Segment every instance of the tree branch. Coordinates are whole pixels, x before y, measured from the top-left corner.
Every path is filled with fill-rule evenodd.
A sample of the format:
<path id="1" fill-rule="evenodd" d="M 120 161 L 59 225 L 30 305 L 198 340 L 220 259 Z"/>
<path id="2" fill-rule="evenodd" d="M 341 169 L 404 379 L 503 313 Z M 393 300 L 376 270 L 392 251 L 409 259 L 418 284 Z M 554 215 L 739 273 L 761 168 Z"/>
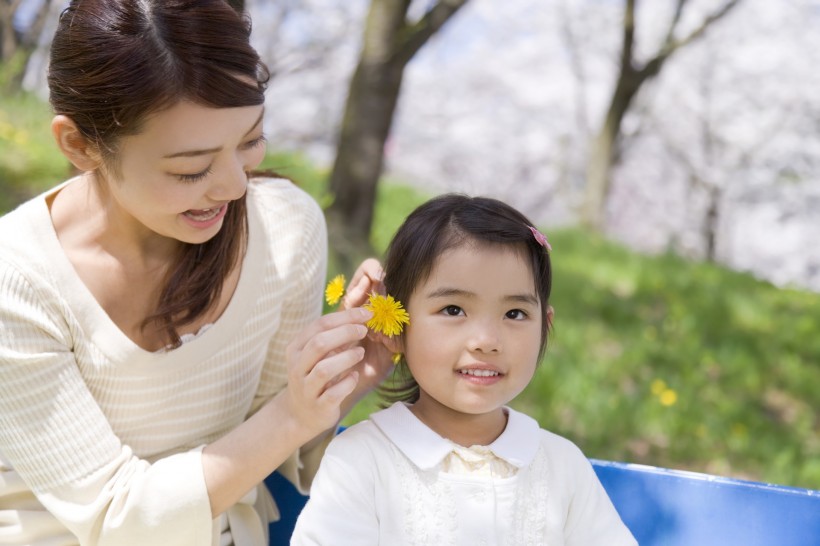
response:
<path id="1" fill-rule="evenodd" d="M 736 6 L 742 1 L 740 0 L 730 0 L 721 8 L 706 18 L 698 28 L 693 31 L 686 37 L 680 40 L 674 39 L 674 29 L 680 17 L 683 6 L 687 0 L 678 0 L 675 16 L 665 43 L 658 54 L 648 62 L 640 71 L 640 75 L 641 79 L 646 79 L 658 74 L 664 62 L 677 50 L 689 44 L 703 35 L 710 26 L 725 16 Z"/>
<path id="2" fill-rule="evenodd" d="M 622 74 L 632 71 L 634 67 L 633 61 L 635 33 L 635 12 L 636 0 L 627 0 L 624 12 L 623 35 L 623 45 L 621 55 L 621 60 L 620 65 Z"/>
<path id="3" fill-rule="evenodd" d="M 665 45 L 670 43 L 674 41 L 674 34 L 678 24 L 682 16 L 682 13 L 684 6 L 688 0 L 678 0 L 675 8 L 675 12 L 669 26 L 664 42 Z"/>
<path id="4" fill-rule="evenodd" d="M 403 65 L 407 63 L 420 48 L 426 43 L 428 39 L 440 29 L 468 0 L 439 0 L 434 7 L 427 12 L 422 18 L 413 25 L 405 26 L 398 38 L 394 49 L 393 60 L 398 61 Z"/>
<path id="5" fill-rule="evenodd" d="M 729 0 L 722 8 L 711 15 L 704 20 L 700 27 L 695 30 L 688 36 L 682 40 L 672 44 L 675 49 L 682 47 L 690 43 L 704 34 L 708 27 L 722 18 L 726 15 L 742 1 L 740 0 Z"/>

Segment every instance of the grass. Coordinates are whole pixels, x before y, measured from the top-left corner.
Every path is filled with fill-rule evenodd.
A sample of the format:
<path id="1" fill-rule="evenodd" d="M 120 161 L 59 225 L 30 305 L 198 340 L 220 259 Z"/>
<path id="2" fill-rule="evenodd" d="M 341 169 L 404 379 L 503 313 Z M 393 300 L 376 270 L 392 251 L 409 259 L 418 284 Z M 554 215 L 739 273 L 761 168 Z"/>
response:
<path id="1" fill-rule="evenodd" d="M 59 152 L 50 131 L 50 118 L 48 108 L 37 97 L 27 94 L 0 97 L 0 213 L 27 198 L 37 194 L 66 177 L 69 171 L 69 163 Z"/>
<path id="2" fill-rule="evenodd" d="M 634 462 L 820 489 L 820 342 L 820 294 L 777 288 L 746 275 L 708 264 L 689 262 L 672 255 L 643 256 L 586 231 L 566 229 L 548 232 L 553 246 L 555 327 L 545 358 L 530 385 L 511 405 L 535 417 L 546 428 L 574 440 L 590 457 Z M 1 197 L 11 202 L 5 188 L 13 188 L 15 200 L 63 180 L 67 164 L 59 158 L 40 126 L 48 128 L 43 106 L 28 98 L 0 99 L 0 181 L 5 187 Z M 405 216 L 427 197 L 399 183 L 381 182 L 371 242 L 380 253 Z M 293 178 L 326 207 L 331 199 L 326 190 L 326 174 L 298 155 L 274 154 L 262 165 Z M 361 403 L 345 421 L 347 425 L 362 419 L 377 407 L 373 395 Z M 329 275 L 337 273 L 331 263 Z"/>

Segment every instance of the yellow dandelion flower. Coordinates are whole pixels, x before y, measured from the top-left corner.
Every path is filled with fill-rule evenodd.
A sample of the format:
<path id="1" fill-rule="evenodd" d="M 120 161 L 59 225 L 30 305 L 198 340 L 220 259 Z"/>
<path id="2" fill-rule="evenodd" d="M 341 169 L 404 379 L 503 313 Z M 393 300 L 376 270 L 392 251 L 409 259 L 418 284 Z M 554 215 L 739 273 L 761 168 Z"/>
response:
<path id="1" fill-rule="evenodd" d="M 328 284 L 325 291 L 325 299 L 330 306 L 338 304 L 338 303 L 344 294 L 345 290 L 345 276 L 341 274 L 333 278 Z"/>
<path id="2" fill-rule="evenodd" d="M 666 382 L 661 379 L 655 379 L 651 384 L 650 388 L 653 395 L 660 396 L 667 388 Z"/>
<path id="3" fill-rule="evenodd" d="M 392 357 L 392 364 L 397 365 L 401 362 L 402 358 L 402 353 L 394 353 Z"/>
<path id="4" fill-rule="evenodd" d="M 367 326 L 374 331 L 382 333 L 388 337 L 392 337 L 402 332 L 404 324 L 409 324 L 409 315 L 400 302 L 396 300 L 390 295 L 384 296 L 376 294 L 371 294 L 368 301 L 363 307 L 371 311 L 373 314 L 372 318 L 367 322 Z"/>
<path id="5" fill-rule="evenodd" d="M 659 396 L 660 403 L 664 406 L 668 407 L 673 405 L 677 402 L 678 396 L 676 392 L 672 389 L 666 388 Z"/>

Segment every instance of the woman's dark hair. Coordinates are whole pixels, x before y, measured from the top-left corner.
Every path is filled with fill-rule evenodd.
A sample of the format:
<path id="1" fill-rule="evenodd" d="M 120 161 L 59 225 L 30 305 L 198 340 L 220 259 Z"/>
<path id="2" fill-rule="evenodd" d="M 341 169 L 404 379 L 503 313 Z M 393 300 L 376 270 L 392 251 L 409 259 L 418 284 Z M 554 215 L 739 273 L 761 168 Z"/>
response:
<path id="1" fill-rule="evenodd" d="M 204 106 L 220 108 L 262 105 L 269 72 L 250 43 L 250 21 L 221 0 L 73 0 L 62 14 L 52 43 L 48 79 L 52 109 L 72 119 L 85 139 L 98 150 L 105 165 L 116 173 L 118 145 L 123 137 L 139 133 L 147 117 L 185 100 Z M 169 271 L 154 313 L 145 319 L 143 327 L 153 324 L 164 330 L 174 346 L 180 345 L 178 328 L 193 321 L 218 302 L 224 282 L 243 254 L 247 243 L 247 211 L 244 197 L 231 204 L 218 235 L 203 244 L 185 244 L 174 267 Z"/>
<path id="2" fill-rule="evenodd" d="M 539 360 L 544 356 L 550 324 L 547 317 L 552 278 L 550 254 L 536 239 L 530 228 L 533 224 L 522 214 L 502 201 L 484 197 L 474 197 L 458 194 L 445 194 L 424 203 L 408 216 L 395 235 L 387 251 L 384 282 L 387 292 L 398 300 L 407 303 L 418 286 L 426 281 L 440 256 L 446 251 L 466 244 L 481 245 L 499 245 L 521 251 L 531 266 L 536 290 L 541 306 L 541 341 Z M 388 403 L 397 401 L 416 402 L 419 396 L 419 388 L 403 357 L 394 371 L 393 385 L 379 388 L 380 395 Z"/>

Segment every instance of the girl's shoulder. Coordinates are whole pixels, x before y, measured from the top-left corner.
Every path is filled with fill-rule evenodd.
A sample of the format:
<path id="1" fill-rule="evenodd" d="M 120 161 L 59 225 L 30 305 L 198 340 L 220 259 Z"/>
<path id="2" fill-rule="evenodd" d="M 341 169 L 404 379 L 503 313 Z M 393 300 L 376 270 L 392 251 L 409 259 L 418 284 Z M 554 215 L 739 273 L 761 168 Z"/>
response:
<path id="1" fill-rule="evenodd" d="M 555 461 L 586 461 L 586 457 L 578 446 L 574 442 L 567 438 L 541 427 L 537 421 L 531 417 L 508 407 L 509 416 L 507 428 L 502 436 L 510 445 L 515 447 L 533 458 L 538 453 Z"/>
<path id="2" fill-rule="evenodd" d="M 360 462 L 364 460 L 384 458 L 385 454 L 390 452 L 390 442 L 371 420 L 364 420 L 348 427 L 338 433 L 330 443 L 324 455 Z"/>

